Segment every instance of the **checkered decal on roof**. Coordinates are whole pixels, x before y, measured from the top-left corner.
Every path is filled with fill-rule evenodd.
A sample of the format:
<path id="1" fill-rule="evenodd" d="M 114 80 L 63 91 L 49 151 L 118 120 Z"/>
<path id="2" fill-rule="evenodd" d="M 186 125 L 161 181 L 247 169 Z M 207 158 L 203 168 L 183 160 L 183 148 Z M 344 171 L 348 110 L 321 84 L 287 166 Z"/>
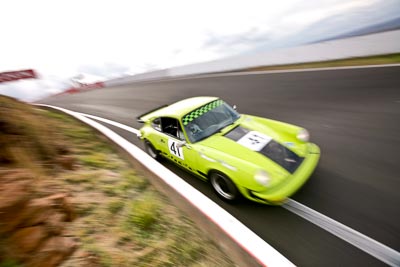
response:
<path id="1" fill-rule="evenodd" d="M 184 116 L 182 121 L 185 126 L 190 122 L 209 111 L 221 105 L 224 102 L 221 100 L 216 100 L 199 108 Z"/>

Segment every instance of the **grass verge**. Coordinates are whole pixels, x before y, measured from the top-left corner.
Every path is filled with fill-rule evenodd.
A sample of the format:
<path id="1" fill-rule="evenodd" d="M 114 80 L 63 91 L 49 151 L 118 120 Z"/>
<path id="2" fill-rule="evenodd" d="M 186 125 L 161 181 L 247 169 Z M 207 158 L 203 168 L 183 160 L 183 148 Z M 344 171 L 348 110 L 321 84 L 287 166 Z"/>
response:
<path id="1" fill-rule="evenodd" d="M 320 68 L 335 67 L 356 66 L 375 65 L 400 63 L 400 53 L 395 53 L 397 54 L 392 54 L 376 56 L 366 57 L 361 57 L 351 58 L 338 60 L 315 62 L 308 63 L 290 64 L 284 65 L 266 66 L 262 66 L 258 67 L 239 70 L 239 72 L 246 71 L 258 71 L 281 70 L 306 69 L 307 68 Z"/>

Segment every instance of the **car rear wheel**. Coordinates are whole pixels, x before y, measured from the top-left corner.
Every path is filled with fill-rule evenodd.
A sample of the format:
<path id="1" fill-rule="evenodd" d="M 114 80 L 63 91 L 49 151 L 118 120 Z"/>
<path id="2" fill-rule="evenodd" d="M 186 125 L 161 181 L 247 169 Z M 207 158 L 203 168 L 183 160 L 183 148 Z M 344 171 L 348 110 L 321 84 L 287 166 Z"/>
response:
<path id="1" fill-rule="evenodd" d="M 219 172 L 212 172 L 210 176 L 210 181 L 213 188 L 217 195 L 224 200 L 229 202 L 233 202 L 237 200 L 240 196 L 240 193 L 235 184 L 225 175 Z"/>
<path id="2" fill-rule="evenodd" d="M 145 143 L 145 149 L 146 153 L 148 153 L 153 159 L 158 160 L 160 159 L 160 157 L 159 153 L 149 141 L 145 140 L 144 145 Z"/>

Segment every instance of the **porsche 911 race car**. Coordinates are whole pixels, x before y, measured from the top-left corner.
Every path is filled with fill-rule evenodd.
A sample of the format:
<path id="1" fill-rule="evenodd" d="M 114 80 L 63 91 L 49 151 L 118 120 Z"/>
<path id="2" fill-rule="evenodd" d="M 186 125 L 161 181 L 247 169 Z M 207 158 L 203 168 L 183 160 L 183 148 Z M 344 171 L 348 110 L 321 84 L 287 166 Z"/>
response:
<path id="1" fill-rule="evenodd" d="M 274 120 L 248 115 L 240 114 L 232 107 L 219 98 L 213 97 L 194 97 L 155 109 L 139 116 L 138 121 L 144 124 L 138 136 L 144 143 L 146 152 L 155 159 L 166 158 L 199 177 L 210 182 L 217 195 L 225 201 L 234 201 L 243 196 L 253 201 L 270 204 L 281 204 L 307 181 L 317 165 L 320 157 L 320 150 L 318 146 L 309 142 L 309 133 L 304 128 Z"/>

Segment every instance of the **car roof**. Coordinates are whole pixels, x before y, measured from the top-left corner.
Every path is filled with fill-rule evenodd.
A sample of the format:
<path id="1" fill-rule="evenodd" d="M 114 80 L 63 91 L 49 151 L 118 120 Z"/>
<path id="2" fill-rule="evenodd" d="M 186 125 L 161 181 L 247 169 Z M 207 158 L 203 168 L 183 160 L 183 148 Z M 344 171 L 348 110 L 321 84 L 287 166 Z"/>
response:
<path id="1" fill-rule="evenodd" d="M 181 100 L 172 104 L 155 110 L 144 115 L 140 116 L 140 119 L 144 121 L 157 117 L 167 117 L 180 118 L 192 111 L 212 101 L 219 99 L 218 97 L 200 96 L 202 97 L 194 97 Z"/>

